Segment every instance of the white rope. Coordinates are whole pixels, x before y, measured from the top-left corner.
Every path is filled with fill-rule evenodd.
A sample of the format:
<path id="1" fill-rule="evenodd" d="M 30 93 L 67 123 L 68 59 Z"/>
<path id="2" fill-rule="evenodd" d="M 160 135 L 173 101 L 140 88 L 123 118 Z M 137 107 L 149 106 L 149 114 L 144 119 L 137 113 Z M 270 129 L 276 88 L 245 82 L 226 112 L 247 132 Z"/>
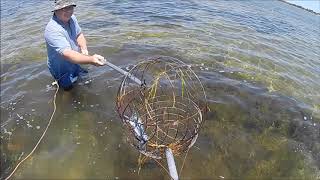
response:
<path id="1" fill-rule="evenodd" d="M 51 122 L 56 110 L 56 96 L 59 89 L 59 85 L 58 85 L 57 81 L 56 81 L 51 84 L 53 85 L 57 85 L 57 89 L 54 95 L 53 104 L 54 102 L 54 109 L 49 121 L 45 130 L 37 143 L 31 152 L 22 160 L 17 164 L 15 168 L 7 178 L 4 179 L 6 180 L 10 179 L 15 172 L 21 164 L 31 156 L 38 146 L 42 140 L 48 129 L 51 123 Z"/>

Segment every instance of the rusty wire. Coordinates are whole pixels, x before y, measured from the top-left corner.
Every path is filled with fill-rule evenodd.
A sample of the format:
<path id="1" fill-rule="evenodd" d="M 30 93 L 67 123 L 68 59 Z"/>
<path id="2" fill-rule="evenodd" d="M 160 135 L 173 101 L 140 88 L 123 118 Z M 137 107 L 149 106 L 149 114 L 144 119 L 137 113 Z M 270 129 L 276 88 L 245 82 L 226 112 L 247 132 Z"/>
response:
<path id="1" fill-rule="evenodd" d="M 170 148 L 174 155 L 179 155 L 187 151 L 193 145 L 197 138 L 201 126 L 203 122 L 203 116 L 206 106 L 206 95 L 202 84 L 199 79 L 190 66 L 175 58 L 164 56 L 158 56 L 142 61 L 136 65 L 130 70 L 128 75 L 124 78 L 118 91 L 117 98 L 117 111 L 128 133 L 128 138 L 133 146 L 137 148 L 141 153 L 151 158 L 160 159 L 164 157 L 164 152 L 166 148 Z M 142 84 L 138 84 L 132 81 L 128 76 L 134 76 L 141 80 Z"/>

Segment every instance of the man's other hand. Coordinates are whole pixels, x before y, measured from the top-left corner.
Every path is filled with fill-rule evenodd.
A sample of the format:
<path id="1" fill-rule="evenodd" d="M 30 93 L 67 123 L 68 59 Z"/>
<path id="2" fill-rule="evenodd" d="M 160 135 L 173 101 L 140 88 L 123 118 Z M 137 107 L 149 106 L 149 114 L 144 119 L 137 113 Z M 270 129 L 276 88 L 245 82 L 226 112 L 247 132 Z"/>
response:
<path id="1" fill-rule="evenodd" d="M 96 66 L 102 66 L 106 64 L 106 61 L 104 57 L 100 55 L 94 54 L 93 56 L 93 60 L 92 64 Z"/>
<path id="2" fill-rule="evenodd" d="M 88 50 L 86 49 L 81 49 L 81 53 L 85 55 L 88 55 Z"/>

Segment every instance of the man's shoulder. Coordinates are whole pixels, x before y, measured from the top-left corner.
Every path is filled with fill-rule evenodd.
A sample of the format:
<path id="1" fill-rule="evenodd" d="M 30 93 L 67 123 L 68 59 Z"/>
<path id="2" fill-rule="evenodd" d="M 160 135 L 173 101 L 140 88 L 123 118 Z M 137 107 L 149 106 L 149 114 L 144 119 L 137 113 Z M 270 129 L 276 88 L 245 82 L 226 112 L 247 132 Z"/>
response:
<path id="1" fill-rule="evenodd" d="M 57 30 L 62 28 L 60 24 L 53 19 L 55 18 L 51 18 L 49 22 L 48 22 L 46 26 L 46 30 L 49 29 L 47 30 L 52 29 L 56 29 Z"/>
<path id="2" fill-rule="evenodd" d="M 61 25 L 59 25 L 52 17 L 49 22 L 47 24 L 45 30 L 45 34 L 54 32 L 58 32 L 62 31 L 62 29 Z"/>

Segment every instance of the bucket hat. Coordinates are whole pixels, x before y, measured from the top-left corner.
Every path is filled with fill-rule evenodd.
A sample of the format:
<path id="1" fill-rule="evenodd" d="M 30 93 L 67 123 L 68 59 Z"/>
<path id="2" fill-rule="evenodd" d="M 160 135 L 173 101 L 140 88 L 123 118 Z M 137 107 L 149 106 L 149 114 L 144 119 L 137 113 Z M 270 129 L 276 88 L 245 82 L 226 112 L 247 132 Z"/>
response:
<path id="1" fill-rule="evenodd" d="M 74 1 L 72 0 L 55 0 L 54 3 L 54 9 L 51 11 L 55 11 L 69 6 L 73 6 L 75 7 L 76 5 Z"/>

